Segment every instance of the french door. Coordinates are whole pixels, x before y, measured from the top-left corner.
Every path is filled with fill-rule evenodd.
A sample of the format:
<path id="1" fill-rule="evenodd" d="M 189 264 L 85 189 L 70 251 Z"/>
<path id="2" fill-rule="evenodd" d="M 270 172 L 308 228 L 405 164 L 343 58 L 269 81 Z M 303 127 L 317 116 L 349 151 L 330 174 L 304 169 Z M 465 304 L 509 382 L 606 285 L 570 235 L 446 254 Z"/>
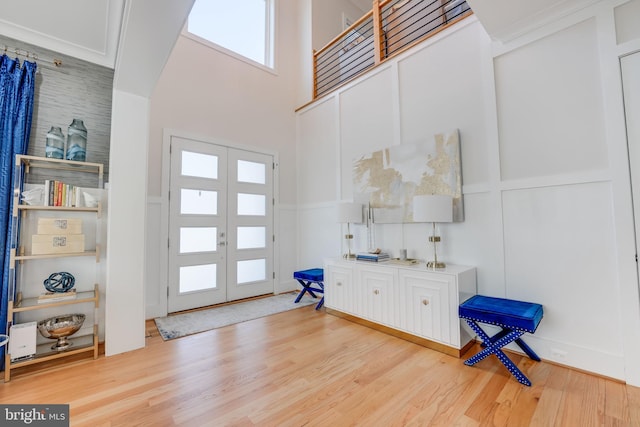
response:
<path id="1" fill-rule="evenodd" d="M 170 153 L 169 221 L 168 312 L 175 312 L 270 293 L 274 291 L 273 261 L 273 156 L 180 137 L 172 136 Z"/>

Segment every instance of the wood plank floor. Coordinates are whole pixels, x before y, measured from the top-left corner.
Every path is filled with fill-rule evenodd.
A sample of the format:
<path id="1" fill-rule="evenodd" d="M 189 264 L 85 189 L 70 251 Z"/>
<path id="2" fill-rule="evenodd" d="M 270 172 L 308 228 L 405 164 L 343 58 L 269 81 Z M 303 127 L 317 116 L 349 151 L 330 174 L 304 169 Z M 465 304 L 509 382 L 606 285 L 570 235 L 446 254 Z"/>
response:
<path id="1" fill-rule="evenodd" d="M 472 367 L 463 366 L 462 360 L 433 351 L 314 309 L 311 306 L 171 341 L 164 342 L 150 322 L 146 348 L 107 358 L 83 360 L 45 371 L 16 372 L 10 383 L 0 384 L 0 403 L 39 404 L 70 403 L 71 426 L 448 426 L 640 426 L 640 389 L 592 375 L 514 355 L 513 359 L 533 383 L 532 387 L 521 386 L 493 356 Z"/>

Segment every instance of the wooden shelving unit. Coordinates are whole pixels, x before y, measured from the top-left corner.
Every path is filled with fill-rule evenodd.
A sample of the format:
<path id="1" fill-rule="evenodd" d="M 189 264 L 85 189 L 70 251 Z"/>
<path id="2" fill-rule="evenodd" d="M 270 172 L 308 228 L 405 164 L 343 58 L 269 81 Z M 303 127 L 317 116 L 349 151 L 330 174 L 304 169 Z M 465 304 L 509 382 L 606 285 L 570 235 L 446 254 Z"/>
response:
<path id="1" fill-rule="evenodd" d="M 94 358 L 98 358 L 98 325 L 96 321 L 93 327 L 93 334 L 73 335 L 72 338 L 74 344 L 72 348 L 63 352 L 59 352 L 51 350 L 51 343 L 47 343 L 41 344 L 36 347 L 36 353 L 34 357 L 29 359 L 16 361 L 11 361 L 8 352 L 4 363 L 8 363 L 5 367 L 5 382 L 10 381 L 10 370 L 21 367 L 43 362 L 57 359 L 81 353 L 92 352 Z M 13 314 L 22 312 L 87 303 L 93 303 L 96 317 L 99 306 L 99 286 L 95 283 L 93 291 L 79 292 L 76 298 L 71 300 L 58 301 L 49 303 L 39 303 L 37 298 L 30 298 L 22 299 L 20 294 L 18 294 L 15 306 L 13 301 L 9 301 L 8 316 L 13 317 Z"/>
<path id="2" fill-rule="evenodd" d="M 29 358 L 13 360 L 8 347 L 5 353 L 5 361 L 4 382 L 10 381 L 12 369 L 67 357 L 83 353 L 93 353 L 94 358 L 98 358 L 98 340 L 100 290 L 97 265 L 100 261 L 100 243 L 102 202 L 95 207 L 79 206 L 50 206 L 21 204 L 20 199 L 27 178 L 34 168 L 42 169 L 45 175 L 56 180 L 61 172 L 67 177 L 72 176 L 78 178 L 85 174 L 94 174 L 97 178 L 97 188 L 101 189 L 103 185 L 103 164 L 61 160 L 22 155 L 17 155 L 14 171 L 13 228 L 10 238 L 12 243 L 9 271 L 9 296 L 7 320 L 7 332 L 10 341 L 11 325 L 19 323 L 21 317 L 40 310 L 46 313 L 64 314 L 64 310 L 73 307 L 93 318 L 93 326 L 89 333 L 79 333 L 71 336 L 72 346 L 62 351 L 52 350 L 52 342 L 47 342 L 37 345 L 35 354 Z M 31 254 L 25 244 L 33 233 L 23 230 L 21 226 L 28 216 L 36 216 L 49 212 L 69 213 L 82 216 L 88 220 L 83 227 L 95 227 L 95 247 L 81 252 L 63 253 Z M 93 284 L 76 282 L 77 296 L 73 299 L 40 303 L 37 295 L 45 290 L 43 286 L 32 282 L 23 283 L 22 276 L 25 270 L 32 268 L 36 263 L 54 259 L 95 257 L 96 280 Z"/>

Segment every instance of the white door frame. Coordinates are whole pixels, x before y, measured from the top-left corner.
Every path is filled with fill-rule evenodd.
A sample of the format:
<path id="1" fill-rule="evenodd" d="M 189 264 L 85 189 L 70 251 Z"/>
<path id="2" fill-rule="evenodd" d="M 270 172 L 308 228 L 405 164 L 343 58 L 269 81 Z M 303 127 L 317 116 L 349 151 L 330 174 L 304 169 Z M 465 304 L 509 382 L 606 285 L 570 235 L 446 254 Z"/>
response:
<path id="1" fill-rule="evenodd" d="M 274 291 L 280 287 L 276 284 L 280 281 L 279 242 L 280 229 L 279 204 L 279 157 L 277 152 L 260 147 L 241 144 L 170 128 L 163 128 L 162 157 L 160 227 L 159 231 L 161 244 L 159 258 L 165 263 L 160 272 L 160 280 L 157 285 L 160 289 L 160 306 L 164 308 L 164 315 L 168 314 L 168 270 L 169 252 L 168 248 L 169 234 L 169 206 L 170 150 L 172 137 L 191 139 L 236 149 L 250 151 L 272 156 L 274 160 L 273 179 L 273 233 L 276 238 L 273 244 Z"/>
<path id="2" fill-rule="evenodd" d="M 616 172 L 626 172 L 629 186 L 624 189 L 629 191 L 631 205 L 628 210 L 632 215 L 633 222 L 631 228 L 625 228 L 625 238 L 629 237 L 629 230 L 634 231 L 633 240 L 636 257 L 640 249 L 640 195 L 639 191 L 640 185 L 640 159 L 638 147 L 640 143 L 639 136 L 640 127 L 637 121 L 630 120 L 640 111 L 640 83 L 640 77 L 636 74 L 640 67 L 640 44 L 636 44 L 635 50 L 619 55 L 618 62 L 620 81 L 620 87 L 621 99 L 623 108 L 621 112 L 625 133 L 625 151 L 628 169 L 616 168 Z M 631 275 L 628 270 L 620 268 L 621 281 L 620 308 L 622 331 L 625 374 L 625 380 L 627 384 L 640 387 L 640 368 L 637 362 L 637 356 L 640 344 L 637 339 L 640 314 L 640 292 L 638 278 L 640 271 L 640 265 L 637 259 L 634 264 L 635 274 Z M 633 254 L 625 247 L 617 253 L 621 267 L 629 265 Z M 618 214 L 614 220 L 622 222 L 619 218 L 622 214 Z M 629 75 L 636 76 L 629 80 Z M 625 215 L 627 210 L 625 205 Z"/>

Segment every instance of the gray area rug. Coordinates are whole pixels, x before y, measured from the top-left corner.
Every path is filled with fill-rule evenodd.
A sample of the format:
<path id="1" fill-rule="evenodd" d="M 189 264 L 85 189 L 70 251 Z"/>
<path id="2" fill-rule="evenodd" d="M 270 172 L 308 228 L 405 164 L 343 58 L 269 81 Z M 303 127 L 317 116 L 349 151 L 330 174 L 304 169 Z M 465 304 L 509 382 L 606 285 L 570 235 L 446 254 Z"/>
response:
<path id="1" fill-rule="evenodd" d="M 234 324 L 318 303 L 321 296 L 316 300 L 306 293 L 298 304 L 294 303 L 298 292 L 277 295 L 209 309 L 174 315 L 154 319 L 161 336 L 165 340 L 169 340 Z"/>

